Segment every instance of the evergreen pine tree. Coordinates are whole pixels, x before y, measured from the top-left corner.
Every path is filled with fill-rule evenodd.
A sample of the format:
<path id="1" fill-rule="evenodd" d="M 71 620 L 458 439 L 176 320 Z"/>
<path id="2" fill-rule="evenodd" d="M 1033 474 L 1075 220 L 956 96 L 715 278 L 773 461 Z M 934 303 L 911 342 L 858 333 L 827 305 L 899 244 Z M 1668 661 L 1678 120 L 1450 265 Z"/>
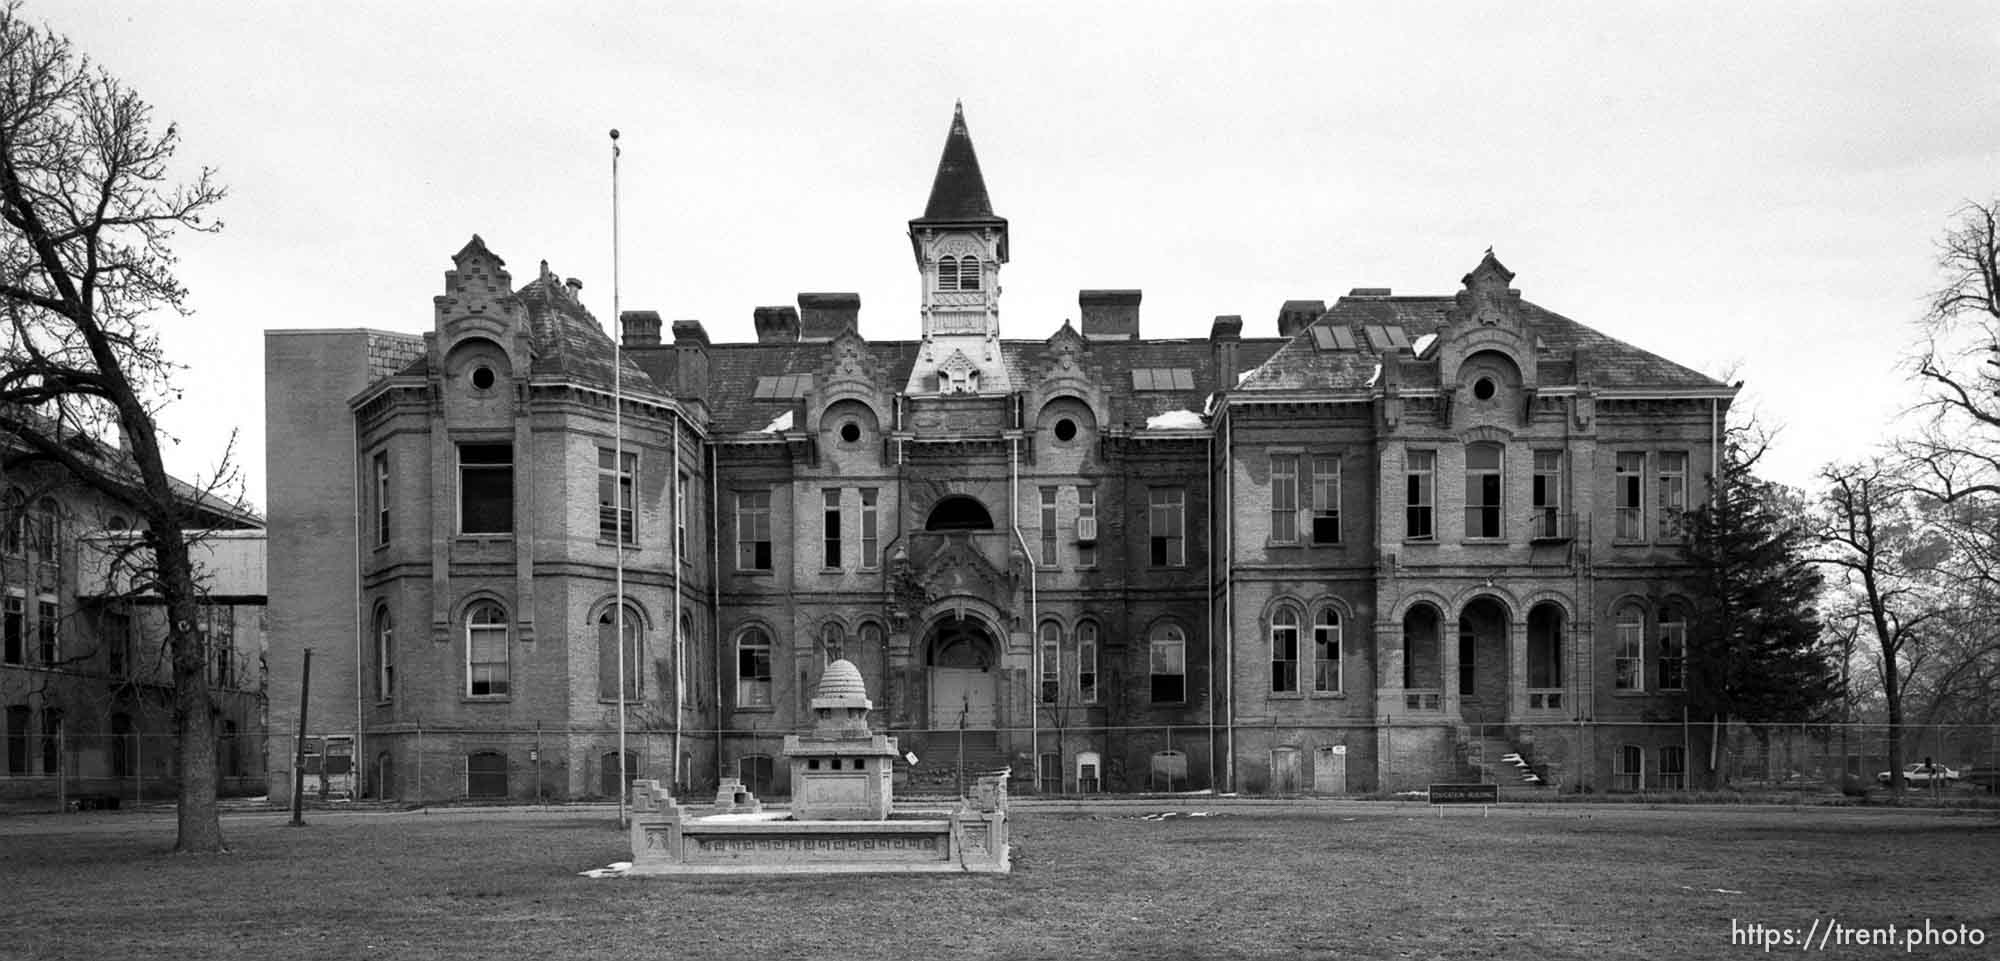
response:
<path id="1" fill-rule="evenodd" d="M 1823 580 L 1810 555 L 1811 537 L 1801 500 L 1791 492 L 1754 474 L 1754 466 L 1761 449 L 1749 450 L 1740 431 L 1730 431 L 1718 478 L 1712 478 L 1713 501 L 1688 515 L 1695 601 L 1688 631 L 1685 702 L 1690 718 L 1709 722 L 1798 723 L 1832 720 L 1838 713 L 1843 681 L 1837 656 L 1824 640 L 1816 605 Z"/>

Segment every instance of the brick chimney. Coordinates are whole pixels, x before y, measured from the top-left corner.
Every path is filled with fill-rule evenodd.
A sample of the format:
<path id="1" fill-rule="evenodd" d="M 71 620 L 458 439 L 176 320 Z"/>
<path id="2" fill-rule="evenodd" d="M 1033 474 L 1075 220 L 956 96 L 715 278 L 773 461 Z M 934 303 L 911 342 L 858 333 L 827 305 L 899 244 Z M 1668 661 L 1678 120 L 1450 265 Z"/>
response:
<path id="1" fill-rule="evenodd" d="M 1215 381 L 1214 390 L 1229 390 L 1234 388 L 1238 372 L 1238 347 L 1241 339 L 1242 319 L 1237 315 L 1218 315 L 1213 319 L 1210 336 Z"/>
<path id="2" fill-rule="evenodd" d="M 1278 336 L 1286 338 L 1291 338 L 1325 313 L 1326 307 L 1323 300 L 1287 300 L 1282 306 L 1278 316 Z"/>
<path id="3" fill-rule="evenodd" d="M 710 380 L 709 339 L 700 320 L 677 320 L 672 323 L 673 344 L 676 366 L 676 396 L 706 399 Z"/>
<path id="4" fill-rule="evenodd" d="M 643 310 L 622 311 L 620 318 L 622 335 L 621 342 L 624 347 L 658 347 L 661 342 L 662 319 L 657 311 Z"/>
<path id="5" fill-rule="evenodd" d="M 1105 290 L 1087 290 L 1079 290 L 1078 301 L 1081 313 L 1079 332 L 1091 340 L 1137 340 L 1140 332 L 1139 313 L 1142 291 L 1135 289 Z"/>
<path id="6" fill-rule="evenodd" d="M 860 300 L 858 293 L 812 293 L 800 292 L 797 297 L 800 320 L 799 340 L 806 342 L 823 342 L 832 340 L 849 328 L 858 330 L 858 315 Z"/>
<path id="7" fill-rule="evenodd" d="M 753 314 L 758 344 L 773 344 L 796 343 L 800 338 L 800 318 L 796 308 L 789 306 L 766 306 L 755 308 Z"/>

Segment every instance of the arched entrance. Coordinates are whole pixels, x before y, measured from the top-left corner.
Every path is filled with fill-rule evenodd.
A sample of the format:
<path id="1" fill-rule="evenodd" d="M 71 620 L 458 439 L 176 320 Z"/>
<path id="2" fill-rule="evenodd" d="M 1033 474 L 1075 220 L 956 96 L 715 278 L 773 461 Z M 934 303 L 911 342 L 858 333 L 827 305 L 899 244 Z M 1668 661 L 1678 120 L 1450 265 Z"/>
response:
<path id="1" fill-rule="evenodd" d="M 1506 608 L 1495 598 L 1483 596 L 1471 601 L 1460 611 L 1456 681 L 1462 717 L 1472 723 L 1502 723 L 1508 718 L 1509 672 L 1508 638 L 1509 618 Z"/>
<path id="2" fill-rule="evenodd" d="M 976 619 L 952 615 L 939 620 L 930 630 L 925 647 L 929 677 L 930 726 L 937 729 L 958 729 L 990 730 L 997 727 L 997 674 L 998 647 L 989 628 Z"/>

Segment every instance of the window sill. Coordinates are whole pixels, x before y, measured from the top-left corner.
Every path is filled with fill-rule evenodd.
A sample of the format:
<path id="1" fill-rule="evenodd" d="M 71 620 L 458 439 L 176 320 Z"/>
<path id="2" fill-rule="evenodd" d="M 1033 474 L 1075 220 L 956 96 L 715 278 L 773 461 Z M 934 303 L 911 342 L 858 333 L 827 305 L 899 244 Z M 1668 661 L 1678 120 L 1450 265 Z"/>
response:
<path id="1" fill-rule="evenodd" d="M 1310 694 L 1311 698 L 1320 699 L 1341 700 L 1347 697 L 1344 691 L 1315 691 Z"/>
<path id="2" fill-rule="evenodd" d="M 386 551 L 391 547 L 391 543 L 386 542 L 374 544 L 372 551 L 375 553 L 381 553 Z"/>
<path id="3" fill-rule="evenodd" d="M 618 546 L 616 541 L 612 538 L 600 536 L 596 542 L 599 546 L 608 548 Z M 622 544 L 627 550 L 636 551 L 640 549 L 635 540 Z"/>
<path id="4" fill-rule="evenodd" d="M 510 695 L 464 695 L 461 699 L 462 703 L 477 703 L 488 704 L 509 702 L 514 698 Z"/>
<path id="5" fill-rule="evenodd" d="M 1312 541 L 1308 546 L 1317 548 L 1332 547 L 1338 547 L 1343 546 L 1343 541 Z"/>
<path id="6" fill-rule="evenodd" d="M 1407 546 L 1435 546 L 1438 542 L 1434 536 L 1428 536 L 1424 537 L 1406 537 L 1402 539 L 1402 543 Z"/>
<path id="7" fill-rule="evenodd" d="M 1294 691 L 1287 691 L 1283 692 L 1273 691 L 1267 694 L 1268 699 L 1274 700 L 1295 701 L 1301 701 L 1305 699 L 1305 693 Z"/>
<path id="8" fill-rule="evenodd" d="M 466 543 L 512 542 L 516 537 L 512 532 L 496 533 L 473 533 L 461 532 L 454 536 L 457 542 Z"/>
<path id="9" fill-rule="evenodd" d="M 1506 546 L 1510 543 L 1509 539 L 1502 537 L 1468 537 L 1461 539 L 1461 544 L 1467 546 L 1481 546 L 1485 547 Z"/>
<path id="10" fill-rule="evenodd" d="M 1639 689 L 1613 689 L 1612 696 L 1616 698 L 1636 698 L 1653 696 L 1656 692 Z"/>
<path id="11" fill-rule="evenodd" d="M 774 570 L 768 569 L 737 569 L 732 573 L 745 576 L 764 577 L 773 576 Z"/>
<path id="12" fill-rule="evenodd" d="M 765 706 L 740 706 L 733 709 L 735 713 L 742 714 L 771 714 L 775 713 L 775 707 L 767 705 Z"/>
<path id="13" fill-rule="evenodd" d="M 624 698 L 623 703 L 629 706 L 642 703 L 643 699 L 642 695 L 634 694 Z M 619 699 L 615 697 L 605 697 L 600 695 L 597 698 L 598 703 L 605 705 L 616 705 L 620 703 Z"/>

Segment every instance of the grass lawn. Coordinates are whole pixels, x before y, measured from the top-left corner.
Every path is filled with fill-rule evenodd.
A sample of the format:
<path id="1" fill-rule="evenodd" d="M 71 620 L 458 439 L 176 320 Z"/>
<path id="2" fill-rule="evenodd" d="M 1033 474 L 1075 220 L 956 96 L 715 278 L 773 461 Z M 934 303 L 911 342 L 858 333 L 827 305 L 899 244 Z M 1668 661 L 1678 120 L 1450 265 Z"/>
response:
<path id="1" fill-rule="evenodd" d="M 1483 820 L 1476 809 L 1452 809 L 1442 821 L 1418 805 L 1386 803 L 1213 804 L 1200 807 L 1214 817 L 1137 820 L 1141 807 L 1015 808 L 1013 876 L 588 880 L 576 872 L 627 858 L 626 842 L 605 811 L 446 810 L 388 814 L 311 814 L 306 828 L 289 828 L 280 814 L 225 819 L 232 855 L 172 857 L 170 818 L 130 814 L 0 818 L 0 958 L 733 958 L 1375 958 L 1616 959 L 1757 957 L 1762 947 L 1731 945 L 1731 925 L 1811 926 L 1966 925 L 1987 937 L 1982 946 L 1827 946 L 1820 957 L 2000 957 L 2000 819 L 1995 813 L 1624 805 L 1505 806 Z"/>

